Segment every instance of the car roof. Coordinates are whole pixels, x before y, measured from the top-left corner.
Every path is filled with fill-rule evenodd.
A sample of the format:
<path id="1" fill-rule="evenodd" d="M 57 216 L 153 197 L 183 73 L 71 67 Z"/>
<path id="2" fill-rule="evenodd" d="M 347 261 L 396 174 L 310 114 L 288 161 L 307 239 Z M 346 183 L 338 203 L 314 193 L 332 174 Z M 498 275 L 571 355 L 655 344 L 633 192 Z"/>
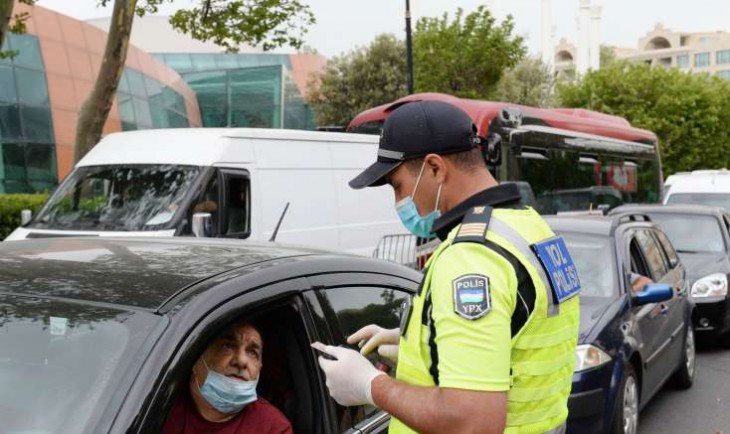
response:
<path id="1" fill-rule="evenodd" d="M 554 216 L 543 216 L 551 228 L 556 232 L 578 233 L 601 236 L 613 236 L 618 227 L 627 225 L 649 227 L 653 227 L 652 223 L 645 221 L 619 221 L 624 215 L 618 215 L 614 217 L 589 214 L 584 215 L 574 215 L 564 216 L 560 215 Z"/>
<path id="2" fill-rule="evenodd" d="M 185 238 L 88 238 L 51 238 L 4 242 L 0 243 L 0 293 L 118 305 L 125 308 L 156 309 L 172 296 L 193 284 L 231 270 L 273 260 L 323 254 L 327 252 L 270 243 L 250 243 L 246 241 Z"/>
<path id="3" fill-rule="evenodd" d="M 557 232 L 575 232 L 582 233 L 605 236 L 611 236 L 613 219 L 607 217 L 594 215 L 576 216 L 559 216 L 545 216 L 545 219 L 553 230 Z"/>
<path id="4" fill-rule="evenodd" d="M 655 213 L 678 214 L 709 215 L 723 215 L 725 212 L 722 208 L 688 204 L 670 204 L 666 205 L 656 204 L 626 204 L 615 208 L 610 211 L 611 215 L 627 213 Z"/>

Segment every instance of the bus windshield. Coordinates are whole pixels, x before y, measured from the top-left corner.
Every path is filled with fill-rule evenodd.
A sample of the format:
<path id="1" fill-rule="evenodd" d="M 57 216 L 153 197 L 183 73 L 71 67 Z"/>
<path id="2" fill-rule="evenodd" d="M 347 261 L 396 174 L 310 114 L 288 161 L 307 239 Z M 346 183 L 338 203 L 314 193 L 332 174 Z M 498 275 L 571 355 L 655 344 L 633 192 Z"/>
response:
<path id="1" fill-rule="evenodd" d="M 133 231 L 143 231 L 167 229 L 171 226 L 175 214 L 183 197 L 200 172 L 200 168 L 193 166 L 149 165 L 106 165 L 100 166 L 80 167 L 74 170 L 49 200 L 45 206 L 28 227 L 43 229 Z"/>

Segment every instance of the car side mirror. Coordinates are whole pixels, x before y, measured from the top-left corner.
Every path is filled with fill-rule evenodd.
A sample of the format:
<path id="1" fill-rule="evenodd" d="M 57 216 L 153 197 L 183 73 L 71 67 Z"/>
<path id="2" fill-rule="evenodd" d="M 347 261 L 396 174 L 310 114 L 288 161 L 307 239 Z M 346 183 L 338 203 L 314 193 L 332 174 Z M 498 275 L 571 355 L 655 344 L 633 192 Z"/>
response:
<path id="1" fill-rule="evenodd" d="M 25 226 L 31 221 L 32 217 L 32 211 L 29 209 L 23 209 L 21 212 L 20 221 L 21 219 L 21 226 Z"/>
<path id="2" fill-rule="evenodd" d="M 642 291 L 634 294 L 635 305 L 640 306 L 652 303 L 656 303 L 669 300 L 674 296 L 673 287 L 667 284 L 654 283 L 645 285 Z"/>
<path id="3" fill-rule="evenodd" d="M 192 219 L 192 232 L 195 237 L 210 237 L 212 232 L 212 217 L 211 213 L 194 213 Z"/>

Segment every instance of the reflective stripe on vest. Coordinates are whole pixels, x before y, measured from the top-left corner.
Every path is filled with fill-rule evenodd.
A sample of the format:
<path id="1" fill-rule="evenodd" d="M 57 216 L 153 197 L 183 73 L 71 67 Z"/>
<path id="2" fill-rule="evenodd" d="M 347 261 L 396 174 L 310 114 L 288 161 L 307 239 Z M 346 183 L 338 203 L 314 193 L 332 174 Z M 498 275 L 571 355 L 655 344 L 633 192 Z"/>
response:
<path id="1" fill-rule="evenodd" d="M 547 300 L 549 300 L 548 313 L 548 317 L 559 314 L 559 307 L 555 302 L 550 283 L 545 273 L 543 266 L 532 249 L 530 243 L 518 232 L 498 218 L 493 218 L 490 223 L 488 230 L 498 235 L 503 238 L 521 252 L 530 263 L 534 267 L 543 283 L 547 294 Z"/>

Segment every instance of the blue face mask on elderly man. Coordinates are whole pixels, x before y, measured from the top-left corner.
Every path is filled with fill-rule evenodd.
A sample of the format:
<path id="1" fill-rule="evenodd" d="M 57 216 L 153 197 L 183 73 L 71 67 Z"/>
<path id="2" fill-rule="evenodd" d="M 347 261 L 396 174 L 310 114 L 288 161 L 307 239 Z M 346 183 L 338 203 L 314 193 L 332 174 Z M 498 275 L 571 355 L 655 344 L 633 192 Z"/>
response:
<path id="1" fill-rule="evenodd" d="M 198 384 L 200 392 L 204 399 L 214 408 L 224 414 L 231 414 L 239 412 L 247 405 L 257 400 L 257 394 L 256 390 L 258 379 L 250 381 L 246 381 L 230 378 L 214 371 L 208 367 L 207 363 L 203 360 L 204 365 L 208 371 L 206 378 L 202 386 Z"/>
<path id="2" fill-rule="evenodd" d="M 398 202 L 395 206 L 397 212 L 403 224 L 408 231 L 417 236 L 423 238 L 430 238 L 434 236 L 433 230 L 434 222 L 442 215 L 438 209 L 442 185 L 440 183 L 438 190 L 433 211 L 432 211 L 425 216 L 421 216 L 413 199 L 420 183 L 425 167 L 425 160 L 422 165 L 412 194 Z"/>

